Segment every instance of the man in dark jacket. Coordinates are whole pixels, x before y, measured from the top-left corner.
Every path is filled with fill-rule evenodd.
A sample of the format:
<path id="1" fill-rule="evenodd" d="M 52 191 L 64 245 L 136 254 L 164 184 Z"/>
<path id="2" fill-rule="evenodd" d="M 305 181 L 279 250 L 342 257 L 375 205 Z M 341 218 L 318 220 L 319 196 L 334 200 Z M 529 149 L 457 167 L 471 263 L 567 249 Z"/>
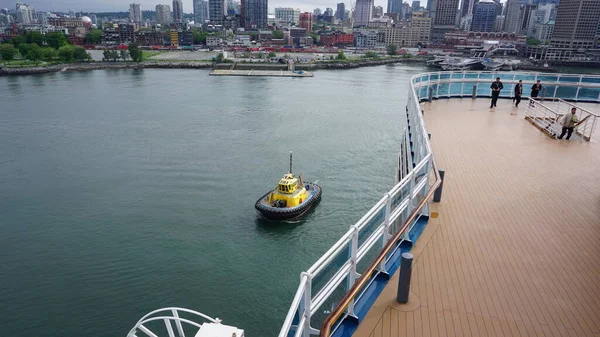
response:
<path id="1" fill-rule="evenodd" d="M 519 80 L 518 84 L 515 85 L 514 95 L 515 99 L 515 107 L 519 107 L 518 106 L 521 101 L 522 92 L 523 92 L 522 80 Z"/>
<path id="2" fill-rule="evenodd" d="M 490 88 L 492 89 L 492 97 L 491 102 L 490 109 L 496 107 L 496 105 L 500 92 L 503 88 L 503 85 L 498 76 L 495 81 L 491 84 Z"/>
<path id="3" fill-rule="evenodd" d="M 536 80 L 538 81 L 533 85 L 531 89 L 531 93 L 530 97 L 533 98 L 537 98 L 539 93 L 542 89 L 543 87 L 540 80 Z M 534 101 L 532 100 L 530 100 L 530 105 L 534 106 Z"/>

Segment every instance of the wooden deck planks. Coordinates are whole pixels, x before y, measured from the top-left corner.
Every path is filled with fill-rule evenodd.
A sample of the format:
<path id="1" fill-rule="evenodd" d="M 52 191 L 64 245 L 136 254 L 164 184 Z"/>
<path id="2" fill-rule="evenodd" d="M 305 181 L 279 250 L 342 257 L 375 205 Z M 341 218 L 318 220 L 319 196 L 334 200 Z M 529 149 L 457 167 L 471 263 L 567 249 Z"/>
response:
<path id="1" fill-rule="evenodd" d="M 391 291 L 385 292 L 388 308 L 372 317 L 370 312 L 354 335 L 359 337 L 368 336 L 449 336 L 599 336 L 600 329 L 600 142 L 562 141 L 550 139 L 524 120 L 524 107 L 515 110 L 507 100 L 499 100 L 499 108 L 490 112 L 487 100 L 455 99 L 423 104 L 428 131 L 432 133 L 432 147 L 439 167 L 446 170 L 442 203 L 432 204 L 432 211 L 439 212 L 439 217 L 431 220 L 421 239 L 416 243 L 412 291 L 421 304 L 413 310 L 404 310 L 404 306 L 390 301 Z M 396 275 L 387 287 L 396 287 Z M 585 105 L 599 113 L 600 106 Z M 519 111 L 517 115 L 510 115 L 510 111 Z"/>

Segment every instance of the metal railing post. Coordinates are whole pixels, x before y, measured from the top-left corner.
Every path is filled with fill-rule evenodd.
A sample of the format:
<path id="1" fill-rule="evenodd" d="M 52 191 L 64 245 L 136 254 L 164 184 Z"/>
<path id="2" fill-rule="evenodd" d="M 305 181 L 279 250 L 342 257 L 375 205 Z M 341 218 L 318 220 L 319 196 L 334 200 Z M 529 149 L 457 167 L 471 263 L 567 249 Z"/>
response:
<path id="1" fill-rule="evenodd" d="M 475 84 L 474 86 L 473 84 L 472 99 L 476 99 L 477 95 L 477 84 Z"/>
<path id="2" fill-rule="evenodd" d="M 385 214 L 383 226 L 382 243 L 382 250 L 386 246 L 389 240 L 393 236 L 389 234 L 390 223 L 391 205 L 391 195 L 388 193 L 386 193 L 386 199 Z M 379 267 L 381 272 L 387 273 L 386 262 L 387 261 L 383 260 Z"/>
<path id="3" fill-rule="evenodd" d="M 434 202 L 440 202 L 441 200 L 443 188 L 444 179 L 445 171 L 442 169 L 440 169 L 439 172 L 441 178 L 441 182 L 439 186 L 435 191 L 433 199 Z"/>
<path id="4" fill-rule="evenodd" d="M 357 262 L 358 244 L 358 229 L 355 224 L 352 226 L 354 230 L 351 241 L 351 247 L 350 251 L 352 266 L 350 272 L 348 276 L 348 280 L 347 291 L 350 291 L 356 280 L 358 276 L 357 271 L 357 266 L 358 260 Z M 354 310 L 355 301 L 353 300 L 350 304 L 348 308 L 348 314 L 356 317 Z"/>
<path id="5" fill-rule="evenodd" d="M 305 316 L 305 321 L 302 336 L 305 337 L 310 337 L 311 332 L 310 321 L 311 316 L 312 288 L 312 275 L 308 273 L 304 272 L 300 276 L 307 276 L 307 281 L 305 285 L 304 294 L 304 298 L 301 305 L 300 315 Z"/>

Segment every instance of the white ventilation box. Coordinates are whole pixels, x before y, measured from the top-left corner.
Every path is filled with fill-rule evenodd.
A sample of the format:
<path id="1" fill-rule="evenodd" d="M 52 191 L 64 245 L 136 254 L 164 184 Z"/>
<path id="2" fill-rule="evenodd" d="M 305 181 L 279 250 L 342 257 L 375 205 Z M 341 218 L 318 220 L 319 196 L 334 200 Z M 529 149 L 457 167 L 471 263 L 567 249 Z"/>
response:
<path id="1" fill-rule="evenodd" d="M 211 323 L 204 323 L 198 332 L 194 337 L 244 337 L 244 330 L 234 327 L 221 324 Z"/>

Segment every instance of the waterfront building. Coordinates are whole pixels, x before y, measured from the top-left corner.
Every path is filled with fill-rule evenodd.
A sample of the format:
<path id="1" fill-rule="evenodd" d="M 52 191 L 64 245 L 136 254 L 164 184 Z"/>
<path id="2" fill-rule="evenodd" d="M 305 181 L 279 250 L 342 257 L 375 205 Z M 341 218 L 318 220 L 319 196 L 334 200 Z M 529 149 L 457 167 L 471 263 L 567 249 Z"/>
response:
<path id="1" fill-rule="evenodd" d="M 490 32 L 494 31 L 495 22 L 499 8 L 498 9 L 499 4 L 492 0 L 481 0 L 475 4 L 473 14 L 472 31 L 481 32 Z"/>
<path id="2" fill-rule="evenodd" d="M 103 45 L 109 46 L 118 45 L 120 42 L 118 25 L 108 23 L 103 25 L 103 34 L 102 41 Z"/>
<path id="3" fill-rule="evenodd" d="M 335 16 L 336 19 L 340 21 L 344 21 L 346 17 L 345 14 L 346 11 L 344 3 L 338 3 L 337 6 Z"/>
<path id="4" fill-rule="evenodd" d="M 168 5 L 160 4 L 156 6 L 156 22 L 163 25 L 169 25 L 171 21 L 171 19 L 170 6 Z"/>
<path id="5" fill-rule="evenodd" d="M 395 24 L 395 26 L 387 28 L 385 31 L 385 45 L 394 45 L 398 47 L 413 47 L 430 42 L 431 37 L 432 19 L 427 16 L 425 12 L 420 11 L 416 12 L 413 12 L 411 20 L 403 20 Z"/>
<path id="6" fill-rule="evenodd" d="M 354 35 L 345 33 L 338 31 L 335 32 L 329 32 L 320 34 L 320 45 L 325 46 L 336 46 L 340 47 L 349 46 L 354 46 Z"/>
<path id="7" fill-rule="evenodd" d="M 357 48 L 368 49 L 374 49 L 378 47 L 382 47 L 385 42 L 385 32 L 381 32 L 374 29 L 369 29 L 361 28 L 359 29 L 355 29 L 353 33 L 355 41 L 355 45 Z"/>
<path id="8" fill-rule="evenodd" d="M 173 19 L 175 23 L 179 23 L 183 22 L 183 7 L 182 0 L 173 0 Z"/>
<path id="9" fill-rule="evenodd" d="M 134 43 L 136 42 L 135 35 L 135 24 L 129 23 L 119 23 L 118 25 L 119 41 L 120 44 L 129 44 Z"/>
<path id="10" fill-rule="evenodd" d="M 312 31 L 313 17 L 311 13 L 309 12 L 304 12 L 306 13 L 301 13 L 299 16 L 299 26 L 302 28 L 306 29 L 306 32 L 309 33 Z"/>
<path id="11" fill-rule="evenodd" d="M 320 8 L 315 8 L 313 11 L 313 15 L 314 17 L 318 16 L 322 14 L 322 12 Z"/>
<path id="12" fill-rule="evenodd" d="M 432 0 L 431 7 L 431 16 L 433 21 L 432 36 L 432 40 L 443 40 L 445 33 L 454 30 L 456 26 L 456 19 L 459 6 L 459 0 Z"/>
<path id="13" fill-rule="evenodd" d="M 279 7 L 275 8 L 275 19 L 281 22 L 292 23 L 296 25 L 300 24 L 299 23 L 300 9 L 296 9 L 287 7 Z"/>
<path id="14" fill-rule="evenodd" d="M 142 17 L 142 13 L 140 4 L 136 3 L 132 3 L 129 7 L 129 18 L 130 22 L 136 23 L 140 24 L 143 20 Z"/>
<path id="15" fill-rule="evenodd" d="M 357 0 L 356 3 L 354 27 L 368 26 L 369 22 L 372 20 L 373 16 L 374 0 Z"/>
<path id="16" fill-rule="evenodd" d="M 598 36 L 600 36 L 600 1 L 596 0 L 561 0 L 557 10 L 553 36 L 551 42 L 554 47 L 575 49 L 580 48 L 599 48 L 598 43 Z"/>
<path id="17" fill-rule="evenodd" d="M 164 46 L 164 33 L 160 31 L 151 30 L 141 30 L 136 32 L 135 33 L 136 44 L 137 43 L 142 46 Z"/>

